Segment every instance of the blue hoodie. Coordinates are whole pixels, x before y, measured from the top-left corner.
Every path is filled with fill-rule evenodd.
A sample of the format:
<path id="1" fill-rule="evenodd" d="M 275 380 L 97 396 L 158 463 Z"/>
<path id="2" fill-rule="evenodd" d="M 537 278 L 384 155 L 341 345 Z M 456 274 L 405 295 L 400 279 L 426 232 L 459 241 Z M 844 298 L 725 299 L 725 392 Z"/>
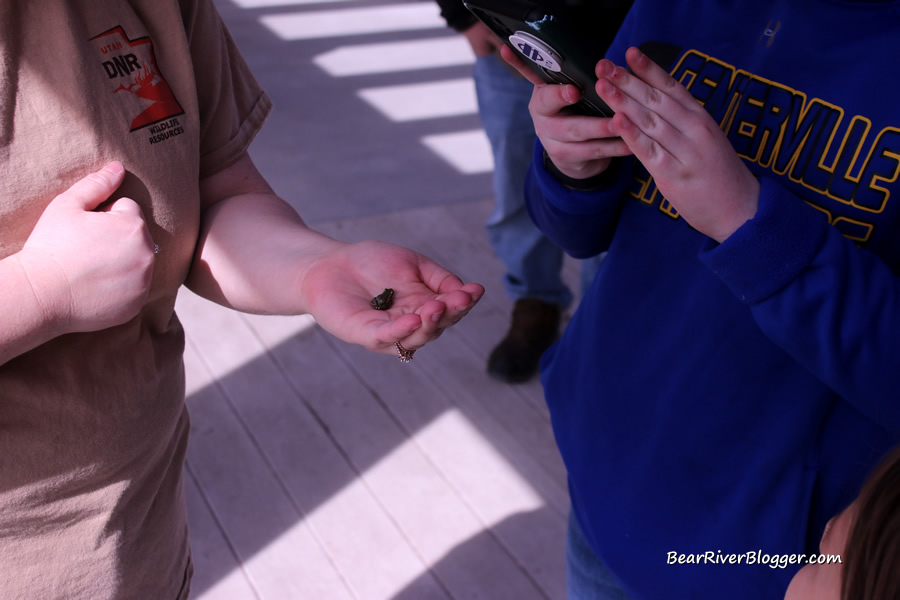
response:
<path id="1" fill-rule="evenodd" d="M 791 576 L 805 562 L 795 555 L 815 553 L 826 521 L 852 501 L 875 462 L 900 439 L 900 235 L 898 229 L 900 181 L 900 2 L 828 0 L 694 1 L 637 0 L 607 55 L 621 66 L 628 46 L 641 46 L 690 90 L 720 124 L 761 185 L 758 214 L 720 245 L 690 227 L 660 195 L 647 171 L 634 159 L 618 160 L 617 171 L 597 192 L 578 192 L 562 186 L 543 166 L 543 149 L 538 142 L 527 186 L 528 208 L 539 227 L 572 256 L 583 258 L 608 250 L 608 256 L 564 334 L 542 359 L 542 379 L 558 444 L 568 470 L 573 509 L 591 546 L 635 599 L 781 599 Z"/>

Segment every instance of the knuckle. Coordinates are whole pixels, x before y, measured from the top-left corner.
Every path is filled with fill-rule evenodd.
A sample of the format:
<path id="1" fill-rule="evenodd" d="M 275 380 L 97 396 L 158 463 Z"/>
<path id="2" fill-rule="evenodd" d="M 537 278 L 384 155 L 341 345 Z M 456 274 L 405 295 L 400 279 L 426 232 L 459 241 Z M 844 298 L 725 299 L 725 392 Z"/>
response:
<path id="1" fill-rule="evenodd" d="M 92 173 L 77 182 L 67 190 L 67 192 L 88 197 L 106 197 L 112 192 L 113 186 L 109 179 L 100 173 Z"/>
<path id="2" fill-rule="evenodd" d="M 664 95 L 659 89 L 652 87 L 648 87 L 645 100 L 648 105 L 653 106 L 659 106 L 663 101 Z"/>
<path id="3" fill-rule="evenodd" d="M 580 140 L 583 136 L 579 123 L 576 119 L 564 119 L 561 131 L 564 140 Z"/>
<path id="4" fill-rule="evenodd" d="M 648 111 L 641 116 L 640 123 L 640 127 L 645 131 L 654 131 L 658 128 L 659 123 L 658 119 L 655 113 Z"/>
<path id="5" fill-rule="evenodd" d="M 591 158 L 594 161 L 607 159 L 611 156 L 608 148 L 606 144 L 599 144 L 592 147 Z"/>
<path id="6" fill-rule="evenodd" d="M 664 158 L 664 154 L 661 150 L 661 148 L 657 142 L 651 139 L 646 146 L 645 152 L 649 161 L 657 163 Z"/>
<path id="7" fill-rule="evenodd" d="M 96 185 L 103 186 L 108 184 L 108 179 L 99 172 L 95 172 L 89 174 L 80 180 L 80 183 L 94 184 Z"/>

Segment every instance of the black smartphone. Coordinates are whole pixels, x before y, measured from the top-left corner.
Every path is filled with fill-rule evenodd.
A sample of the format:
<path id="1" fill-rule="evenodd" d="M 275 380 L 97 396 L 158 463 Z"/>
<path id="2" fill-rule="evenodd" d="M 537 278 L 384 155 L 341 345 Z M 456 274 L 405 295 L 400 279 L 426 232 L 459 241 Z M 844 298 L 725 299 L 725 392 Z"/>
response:
<path id="1" fill-rule="evenodd" d="M 547 83 L 576 85 L 584 94 L 574 108 L 584 114 L 611 117 L 615 112 L 596 94 L 594 69 L 596 64 L 603 56 L 610 40 L 604 40 L 604 44 L 598 44 L 596 37 L 588 35 L 585 28 L 571 22 L 566 11 L 549 9 L 529 0 L 463 0 L 466 7 L 502 40 L 525 59 L 525 63 Z"/>

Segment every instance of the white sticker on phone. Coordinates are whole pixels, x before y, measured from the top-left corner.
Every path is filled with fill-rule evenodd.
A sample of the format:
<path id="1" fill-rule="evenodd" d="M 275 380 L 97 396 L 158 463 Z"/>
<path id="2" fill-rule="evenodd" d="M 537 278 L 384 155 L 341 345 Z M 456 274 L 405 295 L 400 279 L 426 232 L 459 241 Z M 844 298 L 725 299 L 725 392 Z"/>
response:
<path id="1" fill-rule="evenodd" d="M 530 60 L 550 71 L 557 72 L 561 72 L 562 59 L 553 49 L 537 37 L 526 32 L 519 31 L 509 36 L 510 43 L 523 55 Z"/>

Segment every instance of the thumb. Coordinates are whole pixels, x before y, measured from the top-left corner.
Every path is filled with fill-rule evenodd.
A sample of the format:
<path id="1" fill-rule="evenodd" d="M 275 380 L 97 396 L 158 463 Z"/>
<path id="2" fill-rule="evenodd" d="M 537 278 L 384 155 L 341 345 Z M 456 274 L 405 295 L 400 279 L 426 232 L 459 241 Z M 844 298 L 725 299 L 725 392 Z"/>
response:
<path id="1" fill-rule="evenodd" d="M 124 168 L 121 162 L 115 161 L 110 163 L 100 170 L 90 174 L 77 182 L 56 198 L 62 199 L 86 211 L 92 211 L 109 198 L 112 193 L 117 189 L 124 179 Z"/>

